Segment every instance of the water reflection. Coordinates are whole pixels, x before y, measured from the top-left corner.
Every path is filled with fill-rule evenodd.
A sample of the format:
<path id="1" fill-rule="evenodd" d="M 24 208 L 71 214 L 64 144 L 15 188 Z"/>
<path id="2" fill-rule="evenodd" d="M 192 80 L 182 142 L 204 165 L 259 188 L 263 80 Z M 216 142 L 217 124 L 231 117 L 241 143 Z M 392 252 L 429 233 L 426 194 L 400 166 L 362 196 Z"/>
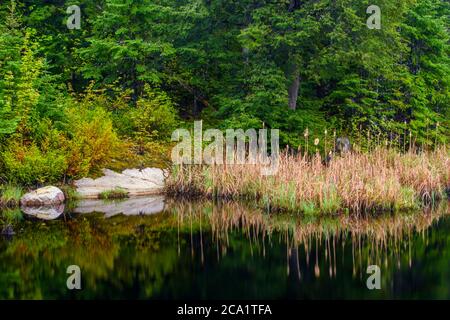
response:
<path id="1" fill-rule="evenodd" d="M 21 208 L 22 212 L 30 216 L 32 216 L 38 219 L 47 220 L 53 220 L 58 218 L 63 214 L 65 209 L 65 205 L 63 204 L 56 204 L 58 205 L 36 206 L 22 206 Z"/>
<path id="2" fill-rule="evenodd" d="M 8 241 L 0 240 L 0 298 L 80 298 L 142 298 L 290 298 L 450 298 L 450 221 L 446 204 L 434 210 L 414 213 L 355 218 L 350 216 L 328 217 L 302 217 L 286 215 L 272 215 L 258 209 L 251 204 L 237 203 L 182 202 L 153 197 L 117 202 L 89 201 L 80 203 L 54 221 L 23 218 L 15 212 L 3 212 L 0 224 L 2 228 L 10 224 L 16 234 Z M 83 290 L 75 292 L 66 290 L 66 267 L 73 264 L 79 265 L 82 271 Z M 382 269 L 382 290 L 370 291 L 365 287 L 366 269 L 369 264 L 378 264 Z"/>
<path id="3" fill-rule="evenodd" d="M 312 263 L 315 277 L 318 278 L 326 274 L 331 278 L 335 278 L 337 274 L 337 247 L 341 247 L 340 256 L 343 262 L 346 255 L 345 250 L 350 244 L 352 261 L 352 275 L 362 278 L 367 266 L 375 264 L 389 269 L 390 264 L 397 269 L 401 269 L 402 264 L 406 264 L 409 268 L 413 267 L 412 247 L 415 238 L 420 237 L 423 243 L 428 244 L 430 235 L 429 229 L 448 213 L 448 206 L 444 205 L 434 209 L 428 208 L 419 213 L 409 213 L 359 217 L 352 216 L 322 217 L 306 217 L 300 218 L 283 215 L 270 215 L 259 210 L 233 203 L 210 206 L 188 203 L 172 203 L 170 207 L 177 218 L 178 227 L 182 229 L 189 225 L 191 237 L 196 231 L 200 233 L 200 248 L 203 248 L 202 239 L 202 220 L 206 224 L 210 224 L 213 240 L 216 244 L 218 260 L 225 255 L 230 244 L 229 235 L 238 231 L 249 243 L 252 255 L 258 250 L 257 254 L 266 255 L 266 245 L 270 245 L 275 241 L 286 245 L 286 267 L 287 275 L 294 274 L 301 281 L 302 273 L 300 266 L 300 259 L 304 259 L 304 265 L 308 268 Z M 190 246 L 193 256 L 195 244 L 191 240 Z M 203 262 L 203 250 L 199 254 Z M 193 228 L 193 222 L 198 226 Z M 277 238 L 273 240 L 273 233 Z"/>
<path id="4" fill-rule="evenodd" d="M 79 201 L 74 211 L 76 213 L 89 213 L 98 212 L 105 213 L 105 217 L 111 217 L 118 214 L 131 215 L 148 215 L 158 213 L 163 211 L 165 206 L 165 200 L 163 196 L 154 196 L 150 197 L 140 197 L 121 200 L 110 201 L 100 200 L 87 200 Z"/>

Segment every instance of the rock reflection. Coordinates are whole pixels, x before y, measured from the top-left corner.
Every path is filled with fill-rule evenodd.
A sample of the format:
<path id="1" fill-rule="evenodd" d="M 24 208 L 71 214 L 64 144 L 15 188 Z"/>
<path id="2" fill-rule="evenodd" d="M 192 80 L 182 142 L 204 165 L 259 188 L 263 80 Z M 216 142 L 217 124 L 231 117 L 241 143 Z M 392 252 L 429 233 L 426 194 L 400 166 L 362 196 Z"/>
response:
<path id="1" fill-rule="evenodd" d="M 165 204 L 164 196 L 148 196 L 146 197 L 138 197 L 116 201 L 110 200 L 83 200 L 78 202 L 76 207 L 74 210 L 75 213 L 94 213 L 92 212 L 105 213 L 105 217 L 111 217 L 118 214 L 131 215 L 148 215 L 158 213 L 164 211 Z"/>
<path id="2" fill-rule="evenodd" d="M 22 212 L 30 216 L 32 216 L 39 219 L 46 220 L 54 220 L 56 219 L 64 213 L 65 205 L 63 204 L 57 204 L 59 205 L 37 206 L 29 206 L 31 207 L 26 206 L 22 206 L 21 208 Z"/>

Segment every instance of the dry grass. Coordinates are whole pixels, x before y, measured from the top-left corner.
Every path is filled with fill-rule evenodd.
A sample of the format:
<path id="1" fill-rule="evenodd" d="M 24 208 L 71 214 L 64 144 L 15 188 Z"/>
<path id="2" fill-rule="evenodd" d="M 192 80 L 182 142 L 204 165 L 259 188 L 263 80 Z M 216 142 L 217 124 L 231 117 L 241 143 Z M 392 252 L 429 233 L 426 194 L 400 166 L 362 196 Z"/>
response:
<path id="1" fill-rule="evenodd" d="M 416 208 L 423 204 L 429 204 L 445 197 L 445 188 L 450 186 L 450 166 L 449 151 L 443 146 L 434 151 L 417 153 L 411 152 L 403 154 L 392 149 L 378 147 L 369 153 L 351 153 L 333 159 L 328 166 L 323 165 L 320 155 L 310 158 L 304 155 L 290 155 L 283 153 L 280 157 L 279 169 L 274 176 L 261 176 L 262 165 L 174 166 L 171 176 L 167 180 L 167 193 L 176 196 L 197 196 L 211 198 L 222 198 L 235 199 L 240 198 L 255 199 L 268 208 L 275 210 L 310 213 L 365 212 L 369 211 L 404 210 Z"/>

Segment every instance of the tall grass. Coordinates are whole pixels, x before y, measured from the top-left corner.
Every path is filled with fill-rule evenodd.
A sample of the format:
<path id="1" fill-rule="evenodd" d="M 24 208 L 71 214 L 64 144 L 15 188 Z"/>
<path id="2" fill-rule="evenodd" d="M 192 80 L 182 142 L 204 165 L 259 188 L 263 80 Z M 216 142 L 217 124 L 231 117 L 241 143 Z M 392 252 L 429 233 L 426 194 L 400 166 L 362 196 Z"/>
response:
<path id="1" fill-rule="evenodd" d="M 21 197 L 23 194 L 23 190 L 21 187 L 9 185 L 4 185 L 6 186 L 0 186 L 0 207 L 14 207 L 19 205 Z"/>
<path id="2" fill-rule="evenodd" d="M 197 196 L 211 198 L 225 198 L 234 199 L 239 198 L 256 199 L 264 206 L 274 210 L 310 213 L 323 213 L 356 212 L 415 209 L 424 204 L 429 204 L 445 197 L 445 188 L 450 186 L 450 166 L 449 153 L 444 146 L 432 151 L 403 153 L 384 147 L 377 147 L 368 153 L 351 153 L 335 158 L 325 166 L 319 153 L 312 157 L 303 154 L 291 155 L 285 152 L 280 155 L 279 168 L 274 176 L 265 176 L 261 175 L 262 165 L 176 166 L 167 180 L 166 188 L 169 195 L 180 196 Z"/>

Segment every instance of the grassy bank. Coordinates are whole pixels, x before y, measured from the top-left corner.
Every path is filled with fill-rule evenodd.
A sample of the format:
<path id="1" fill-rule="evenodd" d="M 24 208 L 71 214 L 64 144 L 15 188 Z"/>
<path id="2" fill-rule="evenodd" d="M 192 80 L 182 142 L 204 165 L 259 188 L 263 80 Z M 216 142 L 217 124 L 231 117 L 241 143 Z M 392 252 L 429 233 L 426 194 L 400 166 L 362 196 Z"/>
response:
<path id="1" fill-rule="evenodd" d="M 450 183 L 450 162 L 448 149 L 443 147 L 431 152 L 417 152 L 400 153 L 394 150 L 380 147 L 369 153 L 353 153 L 334 158 L 326 167 L 319 154 L 312 158 L 301 155 L 290 155 L 283 153 L 280 157 L 279 168 L 276 174 L 271 176 L 261 176 L 262 165 L 175 166 L 167 182 L 167 192 L 174 196 L 196 196 L 210 198 L 224 198 L 235 199 L 242 198 L 259 200 L 260 205 L 275 210 L 306 213 L 305 214 L 379 211 L 394 210 L 408 210 L 438 201 L 445 196 L 445 189 Z"/>
<path id="2" fill-rule="evenodd" d="M 8 185 L 3 185 L 5 186 L 0 186 L 0 208 L 4 207 L 5 208 L 10 208 L 18 206 L 20 202 L 21 197 L 24 193 L 22 188 L 18 186 Z"/>
<path id="3" fill-rule="evenodd" d="M 30 187 L 26 188 L 21 186 L 10 184 L 5 185 L 0 185 L 0 209 L 14 209 L 19 207 L 21 198 L 25 193 L 35 189 L 38 187 Z M 73 186 L 65 184 L 56 184 L 56 186 L 62 190 L 64 194 L 65 198 L 67 202 L 73 202 L 78 201 L 80 197 Z"/>

